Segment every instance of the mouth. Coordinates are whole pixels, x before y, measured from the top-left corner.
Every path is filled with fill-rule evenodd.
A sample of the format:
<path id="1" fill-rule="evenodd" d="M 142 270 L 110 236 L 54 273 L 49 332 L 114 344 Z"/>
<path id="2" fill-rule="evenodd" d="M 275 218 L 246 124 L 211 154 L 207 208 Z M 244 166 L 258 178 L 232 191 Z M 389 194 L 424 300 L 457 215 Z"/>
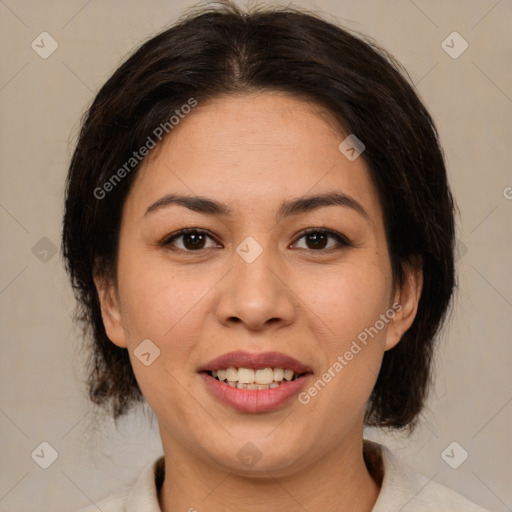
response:
<path id="1" fill-rule="evenodd" d="M 226 354 L 217 358 L 200 368 L 199 372 L 211 393 L 222 403 L 242 412 L 267 412 L 284 406 L 304 387 L 305 383 L 313 373 L 308 366 L 295 359 L 280 353 L 273 352 L 256 354 L 243 351 Z"/>
<path id="2" fill-rule="evenodd" d="M 287 382 L 291 382 L 303 377 L 307 373 L 298 373 L 288 368 L 277 368 L 267 367 L 262 369 L 242 368 L 228 367 L 228 368 L 204 372 L 209 376 L 234 388 L 249 390 L 261 390 L 274 389 Z"/>

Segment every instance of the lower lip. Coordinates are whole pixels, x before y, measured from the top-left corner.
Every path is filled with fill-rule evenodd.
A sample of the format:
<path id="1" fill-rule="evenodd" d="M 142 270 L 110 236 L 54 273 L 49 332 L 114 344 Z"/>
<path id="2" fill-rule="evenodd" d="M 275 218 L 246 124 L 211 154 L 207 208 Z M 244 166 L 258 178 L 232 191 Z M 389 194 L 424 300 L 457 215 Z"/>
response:
<path id="1" fill-rule="evenodd" d="M 238 411 L 245 412 L 255 413 L 272 411 L 281 407 L 289 401 L 293 396 L 297 395 L 304 386 L 310 375 L 305 375 L 293 381 L 284 381 L 276 388 L 261 390 L 248 390 L 235 388 L 216 379 L 205 373 L 201 373 L 202 378 L 211 391 L 220 401 Z"/>

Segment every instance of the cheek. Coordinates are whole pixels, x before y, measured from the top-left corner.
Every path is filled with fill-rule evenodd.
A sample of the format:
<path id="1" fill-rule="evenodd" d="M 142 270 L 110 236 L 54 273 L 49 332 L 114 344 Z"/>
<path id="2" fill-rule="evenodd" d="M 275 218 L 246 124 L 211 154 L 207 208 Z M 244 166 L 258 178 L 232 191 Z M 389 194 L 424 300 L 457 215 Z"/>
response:
<path id="1" fill-rule="evenodd" d="M 381 317 L 390 309 L 391 281 L 385 262 L 382 266 L 366 263 L 360 260 L 330 273 L 328 277 L 320 275 L 310 275 L 301 288 L 302 298 L 314 314 L 309 314 L 310 330 L 316 335 L 319 351 L 322 355 L 322 371 L 305 391 L 304 402 L 310 400 L 312 406 L 319 411 L 327 408 L 333 411 L 357 411 L 356 415 L 363 410 L 373 387 L 380 368 L 389 320 L 382 322 Z"/>
<path id="2" fill-rule="evenodd" d="M 139 339 L 150 338 L 160 345 L 177 342 L 177 338 L 184 340 L 183 336 L 178 337 L 177 333 L 183 334 L 183 330 L 196 329 L 199 324 L 198 320 L 191 322 L 204 307 L 204 303 L 215 282 L 212 278 L 197 279 L 193 272 L 177 272 L 164 263 L 153 261 L 151 265 L 147 263 L 148 257 L 142 254 L 138 257 L 132 253 L 131 257 L 119 262 L 119 284 L 120 294 L 124 299 L 122 306 L 123 319 L 129 328 L 129 344 L 137 343 Z"/>
<path id="3" fill-rule="evenodd" d="M 301 280 L 300 295 L 304 303 L 308 305 L 315 314 L 308 317 L 318 319 L 319 325 L 323 325 L 322 331 L 326 331 L 333 339 L 334 344 L 345 343 L 354 338 L 366 328 L 372 326 L 389 307 L 391 294 L 391 281 L 389 273 L 385 267 L 366 263 L 362 262 L 352 262 L 334 269 L 330 272 L 314 273 L 305 273 Z"/>
<path id="4" fill-rule="evenodd" d="M 118 262 L 120 296 L 124 299 L 122 303 L 122 315 L 132 367 L 144 397 L 159 417 L 168 417 L 175 414 L 186 414 L 184 407 L 189 401 L 182 388 L 186 381 L 191 355 L 202 336 L 201 331 L 205 323 L 205 318 L 211 305 L 211 293 L 215 280 L 208 277 L 201 279 L 193 278 L 192 273 L 172 271 L 165 263 L 153 261 L 151 265 L 147 265 L 148 257 L 142 254 L 138 258 L 133 252 L 130 257 Z M 148 339 L 159 349 L 159 355 L 147 366 L 137 358 L 137 348 L 142 341 Z M 201 416 L 199 410 L 196 415 Z"/>

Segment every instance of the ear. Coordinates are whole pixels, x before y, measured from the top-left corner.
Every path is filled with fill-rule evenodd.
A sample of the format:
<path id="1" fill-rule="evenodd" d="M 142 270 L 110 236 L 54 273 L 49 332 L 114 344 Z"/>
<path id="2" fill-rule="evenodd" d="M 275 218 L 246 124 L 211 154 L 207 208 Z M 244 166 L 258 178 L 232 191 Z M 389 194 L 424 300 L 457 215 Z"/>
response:
<path id="1" fill-rule="evenodd" d="M 94 279 L 100 303 L 103 323 L 108 337 L 114 344 L 122 348 L 127 348 L 125 330 L 122 321 L 122 317 L 116 290 L 113 282 L 105 277 L 95 275 Z"/>
<path id="2" fill-rule="evenodd" d="M 397 286 L 394 296 L 393 308 L 395 315 L 388 327 L 386 338 L 385 350 L 389 350 L 395 346 L 410 327 L 415 319 L 421 294 L 423 282 L 423 274 L 421 261 L 417 260 L 411 263 L 404 264 L 403 269 L 403 280 L 401 285 Z"/>

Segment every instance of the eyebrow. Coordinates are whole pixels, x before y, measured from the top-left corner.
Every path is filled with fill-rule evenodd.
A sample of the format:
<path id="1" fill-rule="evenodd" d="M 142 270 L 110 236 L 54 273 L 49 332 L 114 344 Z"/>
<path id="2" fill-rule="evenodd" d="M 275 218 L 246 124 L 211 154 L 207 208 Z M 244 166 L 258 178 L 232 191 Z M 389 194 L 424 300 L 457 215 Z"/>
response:
<path id="1" fill-rule="evenodd" d="M 284 201 L 281 205 L 276 216 L 277 221 L 281 220 L 286 217 L 312 211 L 322 207 L 333 206 L 341 206 L 352 209 L 368 220 L 370 220 L 369 215 L 361 204 L 354 198 L 346 194 L 338 192 L 332 192 L 323 194 L 313 195 L 292 200 Z M 150 205 L 145 212 L 144 216 L 163 209 L 173 205 L 182 206 L 196 212 L 209 215 L 230 216 L 234 214 L 234 210 L 227 205 L 202 196 L 190 196 L 178 194 L 167 194 Z"/>

